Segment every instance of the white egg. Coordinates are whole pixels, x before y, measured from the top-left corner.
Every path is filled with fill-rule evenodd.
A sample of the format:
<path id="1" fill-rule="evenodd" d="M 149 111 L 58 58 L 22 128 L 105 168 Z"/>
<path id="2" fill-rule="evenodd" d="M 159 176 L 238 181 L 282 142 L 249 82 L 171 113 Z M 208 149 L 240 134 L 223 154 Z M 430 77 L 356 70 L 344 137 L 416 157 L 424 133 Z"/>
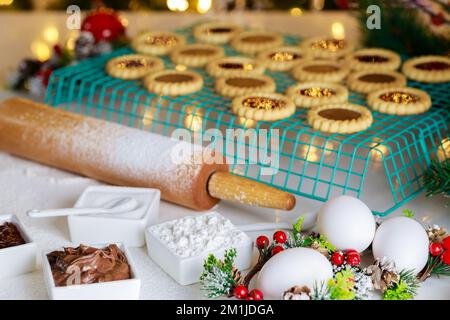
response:
<path id="1" fill-rule="evenodd" d="M 272 257 L 264 266 L 258 275 L 257 284 L 257 288 L 262 291 L 266 299 L 282 299 L 284 292 L 292 287 L 297 285 L 302 286 L 308 286 L 311 290 L 315 282 L 319 284 L 332 278 L 333 274 L 331 263 L 321 254 L 315 250 L 308 248 L 292 248 L 281 252 Z"/>
<path id="2" fill-rule="evenodd" d="M 339 196 L 328 201 L 320 209 L 317 220 L 317 225 L 319 233 L 325 235 L 330 242 L 339 250 L 353 249 L 359 252 L 363 251 L 369 247 L 374 237 L 376 226 L 375 220 L 371 211 L 361 200 L 350 196 Z"/>
<path id="3" fill-rule="evenodd" d="M 386 257 L 394 261 L 397 268 L 400 271 L 404 269 L 413 269 L 417 275 L 426 265 L 428 257 L 428 252 L 429 240 L 425 230 L 420 223 L 411 218 L 405 217 L 394 217 L 383 222 L 377 230 L 375 236 L 372 246 L 373 255 L 375 259 Z"/>

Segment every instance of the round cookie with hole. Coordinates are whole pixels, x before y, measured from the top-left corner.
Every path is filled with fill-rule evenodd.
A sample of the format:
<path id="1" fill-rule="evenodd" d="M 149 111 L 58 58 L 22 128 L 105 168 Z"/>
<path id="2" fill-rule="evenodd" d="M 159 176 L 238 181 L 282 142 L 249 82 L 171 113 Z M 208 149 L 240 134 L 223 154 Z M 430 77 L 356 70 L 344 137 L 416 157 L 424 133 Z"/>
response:
<path id="1" fill-rule="evenodd" d="M 368 128 L 372 125 L 373 121 L 372 114 L 369 109 L 359 105 L 346 103 L 341 104 L 336 104 L 319 106 L 309 109 L 307 116 L 307 120 L 310 126 L 315 129 L 323 132 L 348 134 L 366 130 Z"/>
<path id="2" fill-rule="evenodd" d="M 274 32 L 264 31 L 245 31 L 240 33 L 231 39 L 231 46 L 236 50 L 244 54 L 253 55 L 265 50 L 275 47 L 281 46 L 284 41 L 282 36 Z"/>
<path id="3" fill-rule="evenodd" d="M 234 56 L 228 56 L 230 57 L 225 57 L 209 62 L 206 66 L 206 70 L 209 75 L 213 77 L 245 76 L 251 74 L 263 74 L 265 70 L 265 65 L 261 62 L 251 58 L 246 57 Z"/>
<path id="4" fill-rule="evenodd" d="M 310 57 L 309 53 L 304 52 L 303 50 L 298 47 L 292 46 L 283 46 L 285 47 L 280 47 L 263 51 L 258 54 L 258 60 L 262 61 L 266 66 L 267 70 L 278 72 L 288 71 L 301 62 Z"/>
<path id="5" fill-rule="evenodd" d="M 347 84 L 350 90 L 361 93 L 366 94 L 380 89 L 392 87 L 406 86 L 407 82 L 406 77 L 402 74 L 398 72 L 392 71 L 362 71 L 356 72 L 350 74 L 347 79 Z"/>
<path id="6" fill-rule="evenodd" d="M 174 64 L 178 64 L 187 66 L 192 67 L 201 67 L 205 65 L 209 62 L 215 60 L 224 56 L 224 49 L 218 46 L 207 44 L 190 44 L 181 46 L 173 50 L 170 55 L 171 59 Z"/>
<path id="7" fill-rule="evenodd" d="M 356 51 L 349 54 L 346 59 L 348 63 L 352 70 L 359 71 L 392 71 L 398 69 L 401 63 L 401 59 L 398 54 L 390 50 L 378 48 L 365 48 Z"/>
<path id="8" fill-rule="evenodd" d="M 263 75 L 253 74 L 238 76 L 223 77 L 217 78 L 216 83 L 216 91 L 220 94 L 226 97 L 236 97 L 245 95 L 250 94 L 253 92 L 264 92 L 271 93 L 275 92 L 276 85 L 273 79 L 267 76 Z"/>
<path id="9" fill-rule="evenodd" d="M 302 82 L 306 81 L 327 82 L 341 82 L 348 74 L 350 70 L 347 64 L 343 63 L 339 63 L 332 61 L 320 61 L 306 60 L 300 63 L 292 69 L 292 74 L 294 78 Z"/>
<path id="10" fill-rule="evenodd" d="M 202 43 L 215 44 L 224 44 L 229 42 L 233 36 L 237 35 L 243 29 L 239 26 L 231 23 L 223 22 L 206 22 L 208 23 L 203 23 L 193 28 L 193 34 L 197 41 Z"/>
<path id="11" fill-rule="evenodd" d="M 148 31 L 139 34 L 132 40 L 131 45 L 132 48 L 139 53 L 150 55 L 166 55 L 171 51 L 178 46 L 185 44 L 186 41 L 184 36 L 174 33 L 170 32 L 158 31 Z"/>
<path id="12" fill-rule="evenodd" d="M 277 121 L 289 117 L 295 113 L 296 107 L 292 100 L 286 96 L 275 93 L 252 93 L 250 94 L 234 98 L 232 102 L 232 111 L 237 115 L 244 118 L 260 121 Z"/>
<path id="13" fill-rule="evenodd" d="M 164 69 L 164 64 L 162 60 L 156 57 L 150 57 L 145 55 L 137 54 L 130 54 L 128 55 L 124 55 L 113 58 L 106 63 L 106 71 L 110 76 L 121 79 L 128 80 L 132 80 L 142 78 L 149 74 L 153 72 L 159 71 Z"/>
<path id="14" fill-rule="evenodd" d="M 300 45 L 301 48 L 310 53 L 314 58 L 319 59 L 336 60 L 344 56 L 353 51 L 354 46 L 350 41 L 343 39 L 336 39 L 328 37 L 312 37 L 314 38 L 305 39 Z"/>
<path id="15" fill-rule="evenodd" d="M 200 90 L 203 85 L 203 78 L 198 73 L 190 71 L 162 70 L 162 71 L 151 74 L 145 78 L 145 86 L 149 92 L 161 95 L 174 96 L 190 94 Z"/>
<path id="16" fill-rule="evenodd" d="M 382 113 L 400 115 L 404 115 L 419 114 L 425 112 L 431 108 L 432 102 L 430 96 L 424 91 L 415 88 L 405 87 L 392 87 L 384 89 L 381 89 L 371 93 L 367 97 L 367 103 L 372 109 Z"/>
<path id="17" fill-rule="evenodd" d="M 450 82 L 450 57 L 444 56 L 428 55 L 430 56 L 424 56 L 412 58 L 408 60 L 403 64 L 402 71 L 408 78 L 416 81 L 429 83 Z"/>
<path id="18" fill-rule="evenodd" d="M 297 107 L 304 108 L 309 108 L 321 105 L 325 105 L 339 103 L 346 103 L 348 100 L 348 92 L 347 88 L 339 84 L 322 82 L 303 82 L 292 86 L 287 89 L 286 94 L 288 96 L 293 100 Z"/>

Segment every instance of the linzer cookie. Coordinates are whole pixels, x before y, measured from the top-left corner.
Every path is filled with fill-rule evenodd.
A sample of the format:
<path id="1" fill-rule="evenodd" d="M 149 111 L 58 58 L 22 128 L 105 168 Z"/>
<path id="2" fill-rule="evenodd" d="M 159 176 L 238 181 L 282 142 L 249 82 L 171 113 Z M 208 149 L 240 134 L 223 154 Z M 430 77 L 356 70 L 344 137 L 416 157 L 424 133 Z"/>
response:
<path id="1" fill-rule="evenodd" d="M 283 95 L 275 93 L 254 93 L 234 98 L 232 102 L 232 111 L 239 116 L 242 117 L 259 121 L 261 120 L 266 121 L 274 121 L 289 117 L 294 114 L 296 109 L 295 105 L 291 99 Z"/>
<path id="2" fill-rule="evenodd" d="M 148 91 L 154 93 L 162 95 L 174 96 L 188 94 L 198 91 L 202 88 L 203 84 L 203 79 L 198 73 L 187 71 L 164 70 L 164 71 L 157 72 L 150 75 L 145 79 L 145 85 Z"/>
<path id="3" fill-rule="evenodd" d="M 446 82 L 450 81 L 450 58 L 445 56 L 436 56 L 430 55 L 428 56 L 423 56 L 409 59 L 403 64 L 402 71 L 408 78 L 417 81 L 431 83 Z"/>
<path id="4" fill-rule="evenodd" d="M 398 72 L 392 71 L 361 71 L 359 72 L 352 73 L 348 76 L 347 81 L 348 87 L 352 90 L 357 92 L 366 94 L 384 88 L 404 86 L 407 84 L 406 77 L 402 74 Z"/>
<path id="5" fill-rule="evenodd" d="M 145 32 L 138 35 L 133 39 L 131 45 L 134 50 L 138 52 L 143 54 L 156 55 L 164 55 L 168 53 L 178 46 L 186 43 L 184 36 L 179 35 L 171 32 L 152 31 L 150 32 Z"/>
<path id="6" fill-rule="evenodd" d="M 206 70 L 209 75 L 213 77 L 241 76 L 252 74 L 260 74 L 264 73 L 265 69 L 265 65 L 259 61 L 251 58 L 234 56 L 235 57 L 225 57 L 209 62 L 206 67 Z"/>
<path id="7" fill-rule="evenodd" d="M 286 46 L 273 49 L 269 49 L 259 53 L 258 55 L 258 59 L 266 64 L 266 68 L 272 71 L 286 71 L 292 69 L 296 65 L 304 60 L 304 59 L 309 57 L 309 53 L 304 52 L 303 50 L 297 47 L 291 46 Z"/>
<path id="8" fill-rule="evenodd" d="M 365 48 L 352 53 L 347 56 L 347 61 L 352 69 L 358 71 L 372 71 L 395 70 L 399 67 L 401 63 L 401 59 L 399 55 L 392 51 L 384 49 L 378 48 Z"/>
<path id="9" fill-rule="evenodd" d="M 224 56 L 224 49 L 218 46 L 207 44 L 190 44 L 181 46 L 175 49 L 171 53 L 171 59 L 173 63 L 193 67 L 201 67 L 213 60 L 215 60 Z"/>
<path id="10" fill-rule="evenodd" d="M 325 105 L 339 103 L 346 103 L 348 100 L 348 90 L 343 86 L 335 83 L 315 82 L 304 82 L 292 86 L 288 88 L 286 93 L 294 102 L 297 107 L 305 108 L 309 108 L 321 105 Z"/>
<path id="11" fill-rule="evenodd" d="M 222 22 L 211 22 L 205 23 L 199 25 L 194 28 L 193 33 L 194 36 L 198 42 L 213 44 L 223 44 L 229 42 L 232 37 L 239 33 L 242 29 L 241 27 L 230 23 Z"/>
<path id="12" fill-rule="evenodd" d="M 247 75 L 239 76 L 223 77 L 216 79 L 216 91 L 220 94 L 226 97 L 236 97 L 241 96 L 255 92 L 265 92 L 270 93 L 275 92 L 276 87 L 275 83 L 273 79 L 267 76 L 255 74 L 251 74 Z"/>
<path id="13" fill-rule="evenodd" d="M 362 131 L 370 127 L 373 121 L 373 118 L 370 110 L 360 105 L 344 103 L 345 104 L 336 104 L 313 107 L 308 111 L 307 118 L 308 123 L 315 129 L 323 132 L 332 133 L 338 133 L 347 134 Z"/>
<path id="14" fill-rule="evenodd" d="M 111 76 L 117 78 L 128 80 L 143 78 L 145 76 L 153 72 L 159 71 L 164 69 L 164 64 L 162 60 L 158 58 L 139 54 L 131 54 L 129 55 L 123 55 L 109 60 L 106 66 L 106 72 Z"/>
<path id="15" fill-rule="evenodd" d="M 316 37 L 307 39 L 300 44 L 300 47 L 307 51 L 311 53 L 314 58 L 321 59 L 338 59 L 349 53 L 353 50 L 353 45 L 347 40 L 342 40 L 324 37 Z"/>
<path id="16" fill-rule="evenodd" d="M 339 82 L 343 80 L 348 74 L 350 70 L 347 64 L 339 63 L 331 61 L 319 61 L 305 60 L 292 69 L 292 73 L 293 77 L 298 80 L 303 82 L 304 81 L 331 82 Z"/>
<path id="17" fill-rule="evenodd" d="M 283 37 L 277 33 L 265 31 L 245 31 L 232 38 L 231 42 L 231 46 L 236 50 L 243 53 L 252 55 L 262 51 L 267 50 L 271 48 L 281 46 L 283 43 Z"/>
<path id="18" fill-rule="evenodd" d="M 367 103 L 372 109 L 383 113 L 390 114 L 402 115 L 419 114 L 425 112 L 430 108 L 432 104 L 430 96 L 425 92 L 418 89 L 407 87 L 391 87 L 386 89 L 381 89 L 371 93 L 367 97 Z"/>
<path id="19" fill-rule="evenodd" d="M 0 224 L 0 249 L 3 249 L 16 246 L 22 245 L 26 243 L 19 230 L 17 226 L 13 223 L 9 222 L 4 222 L 6 223 Z"/>

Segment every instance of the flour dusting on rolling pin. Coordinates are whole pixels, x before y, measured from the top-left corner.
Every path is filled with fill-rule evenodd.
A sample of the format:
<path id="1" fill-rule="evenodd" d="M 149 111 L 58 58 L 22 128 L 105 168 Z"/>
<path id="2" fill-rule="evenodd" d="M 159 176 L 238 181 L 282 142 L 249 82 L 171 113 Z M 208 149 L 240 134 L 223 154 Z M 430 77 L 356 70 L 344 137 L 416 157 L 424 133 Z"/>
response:
<path id="1" fill-rule="evenodd" d="M 162 199 L 198 210 L 206 210 L 211 208 L 221 199 L 236 201 L 236 194 L 246 194 L 239 198 L 241 203 L 290 210 L 295 206 L 295 198 L 290 194 L 263 184 L 230 174 L 222 156 L 211 151 L 207 152 L 200 148 L 192 148 L 190 144 L 151 133 L 53 108 L 21 98 L 11 98 L 0 103 L 0 149 L 17 155 L 99 180 L 118 185 L 135 187 L 156 188 L 160 190 Z M 181 157 L 174 157 L 174 151 L 184 150 Z"/>

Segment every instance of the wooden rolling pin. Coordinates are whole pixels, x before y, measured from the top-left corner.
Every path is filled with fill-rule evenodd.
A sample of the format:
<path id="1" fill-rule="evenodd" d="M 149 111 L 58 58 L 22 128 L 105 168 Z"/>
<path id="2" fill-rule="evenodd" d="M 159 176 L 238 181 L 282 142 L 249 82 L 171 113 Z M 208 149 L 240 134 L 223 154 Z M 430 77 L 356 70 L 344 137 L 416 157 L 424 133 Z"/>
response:
<path id="1" fill-rule="evenodd" d="M 161 195 L 164 200 L 185 206 L 197 210 L 206 210 L 211 208 L 221 199 L 256 206 L 290 210 L 295 206 L 295 196 L 272 187 L 229 173 L 227 164 L 223 164 L 223 156 L 212 153 L 207 153 L 202 149 L 184 142 L 116 124 L 56 109 L 21 98 L 11 98 L 0 103 L 0 149 L 15 155 L 29 159 L 115 185 L 156 188 L 161 190 Z"/>

